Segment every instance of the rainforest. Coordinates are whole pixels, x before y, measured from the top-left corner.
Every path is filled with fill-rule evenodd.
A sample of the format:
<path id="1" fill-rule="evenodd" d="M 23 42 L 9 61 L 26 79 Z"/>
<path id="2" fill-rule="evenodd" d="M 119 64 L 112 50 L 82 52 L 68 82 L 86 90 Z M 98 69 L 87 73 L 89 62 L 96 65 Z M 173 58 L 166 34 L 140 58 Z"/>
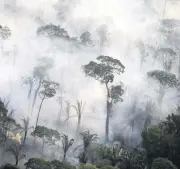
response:
<path id="1" fill-rule="evenodd" d="M 174 0 L 38 0 L 0 0 L 0 7 L 0 169 L 176 169 L 180 168 L 180 29 L 180 0 Z"/>

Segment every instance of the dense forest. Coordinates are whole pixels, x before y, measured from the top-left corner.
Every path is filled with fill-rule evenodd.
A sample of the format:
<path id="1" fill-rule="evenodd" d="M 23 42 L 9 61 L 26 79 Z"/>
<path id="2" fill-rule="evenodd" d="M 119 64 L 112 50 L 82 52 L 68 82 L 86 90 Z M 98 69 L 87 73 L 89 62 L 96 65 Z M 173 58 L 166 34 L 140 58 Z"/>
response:
<path id="1" fill-rule="evenodd" d="M 30 0 L 6 0 L 0 3 L 0 71 L 0 168 L 5 169 L 140 169 L 180 169 L 180 105 L 179 101 L 180 93 L 180 20 L 174 17 L 168 17 L 168 13 L 175 13 L 175 9 L 180 3 L 174 0 L 162 0 L 158 2 L 151 0 L 122 0 L 122 2 L 115 0 L 108 1 L 94 0 L 87 1 L 83 0 Z"/>

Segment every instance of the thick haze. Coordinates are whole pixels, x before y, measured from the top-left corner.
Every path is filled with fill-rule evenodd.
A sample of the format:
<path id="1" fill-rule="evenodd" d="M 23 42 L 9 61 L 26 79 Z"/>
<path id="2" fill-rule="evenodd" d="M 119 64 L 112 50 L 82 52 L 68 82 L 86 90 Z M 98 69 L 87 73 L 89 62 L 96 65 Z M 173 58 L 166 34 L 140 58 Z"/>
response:
<path id="1" fill-rule="evenodd" d="M 9 9 L 5 9 L 4 5 L 9 3 L 10 0 L 4 0 L 4 4 L 0 1 L 0 21 L 2 26 L 8 26 L 12 31 L 12 35 L 9 40 L 4 40 L 4 48 L 0 58 L 0 94 L 2 98 L 9 98 L 13 108 L 17 110 L 16 117 L 28 116 L 28 98 L 27 100 L 28 88 L 22 85 L 22 77 L 29 75 L 36 64 L 37 59 L 44 56 L 54 57 L 55 65 L 49 73 L 51 79 L 60 83 L 63 87 L 65 91 L 64 100 L 69 100 L 73 105 L 78 100 L 82 100 L 87 102 L 84 111 L 82 123 L 85 128 L 90 128 L 100 134 L 104 134 L 105 114 L 105 107 L 106 91 L 103 85 L 91 78 L 87 78 L 81 70 L 81 66 L 96 58 L 100 54 L 112 56 L 119 59 L 125 66 L 125 73 L 119 77 L 126 87 L 126 94 L 123 96 L 124 102 L 117 105 L 114 109 L 113 116 L 111 120 L 112 127 L 117 124 L 119 129 L 123 128 L 127 123 L 128 117 L 128 111 L 135 97 L 138 98 L 140 108 L 142 103 L 150 99 L 156 100 L 157 95 L 148 83 L 146 77 L 146 72 L 160 67 L 158 65 L 152 66 L 152 59 L 147 60 L 144 66 L 140 69 L 140 53 L 135 44 L 136 41 L 140 40 L 154 46 L 156 41 L 160 42 L 160 36 L 157 31 L 159 24 L 159 19 L 163 18 L 164 0 L 127 0 L 63 0 L 67 2 L 52 0 L 16 0 L 16 13 Z M 92 33 L 92 39 L 98 39 L 95 30 L 102 24 L 108 24 L 109 40 L 107 45 L 101 53 L 98 47 L 92 48 L 88 47 L 79 49 L 73 48 L 71 44 L 61 41 L 54 44 L 48 38 L 38 37 L 36 31 L 40 25 L 36 18 L 40 18 L 43 24 L 47 24 L 52 23 L 65 28 L 72 37 L 79 37 L 82 32 L 88 31 Z M 57 101 L 57 97 L 45 101 L 40 117 L 40 123 L 52 127 L 54 122 L 58 118 L 59 106 Z M 165 15 L 165 18 L 178 18 L 179 5 L 168 2 Z M 165 99 L 164 110 L 168 107 L 175 107 L 176 103 L 171 99 L 171 93 Z M 65 21 L 59 21 L 57 15 L 60 10 L 66 13 Z M 38 98 L 33 115 L 33 119 L 35 119 L 40 101 Z M 72 129 L 77 120 L 75 118 L 71 120 L 72 124 Z M 15 66 L 13 66 L 13 60 L 15 54 Z M 33 125 L 35 120 L 30 120 Z M 13 52 L 16 46 L 16 54 Z"/>

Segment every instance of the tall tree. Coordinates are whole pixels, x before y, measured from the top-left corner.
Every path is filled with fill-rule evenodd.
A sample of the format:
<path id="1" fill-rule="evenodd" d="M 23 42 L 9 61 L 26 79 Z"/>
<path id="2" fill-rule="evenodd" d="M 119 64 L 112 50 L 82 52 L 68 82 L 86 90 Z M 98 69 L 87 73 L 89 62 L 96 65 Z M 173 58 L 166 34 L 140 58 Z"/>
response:
<path id="1" fill-rule="evenodd" d="M 74 150 L 75 151 L 81 147 L 83 147 L 83 149 L 80 153 L 78 157 L 79 158 L 79 162 L 84 163 L 86 163 L 88 159 L 88 154 L 87 154 L 90 147 L 92 143 L 94 143 L 98 138 L 97 134 L 91 134 L 89 130 L 82 132 L 79 134 L 81 137 L 83 141 L 83 144 L 76 147 Z"/>
<path id="2" fill-rule="evenodd" d="M 159 94 L 158 102 L 161 109 L 163 99 L 165 95 L 165 94 L 169 88 L 174 88 L 178 86 L 178 84 L 179 84 L 175 74 L 166 72 L 161 70 L 154 70 L 147 73 L 147 75 L 148 77 L 153 79 L 154 80 L 158 83 L 158 89 L 157 91 Z"/>
<path id="3" fill-rule="evenodd" d="M 53 60 L 51 58 L 47 57 L 43 57 L 39 59 L 37 64 L 34 68 L 31 76 L 23 77 L 23 84 L 29 86 L 28 97 L 29 102 L 28 111 L 30 108 L 30 102 L 31 96 L 33 92 L 33 88 L 35 90 L 34 93 L 32 101 L 32 106 L 31 113 L 32 115 L 32 111 L 33 112 L 37 97 L 40 90 L 42 86 L 43 80 L 49 79 L 48 78 L 48 71 L 52 68 L 53 64 Z"/>
<path id="4" fill-rule="evenodd" d="M 23 131 L 21 133 L 25 132 L 24 133 L 23 144 L 25 144 L 28 132 L 28 130 L 32 129 L 34 127 L 30 126 L 32 127 L 29 126 L 30 119 L 28 116 L 27 118 L 23 118 L 22 120 L 23 124 L 24 125 L 19 128 Z"/>
<path id="5" fill-rule="evenodd" d="M 75 105 L 71 105 L 71 107 L 73 107 L 76 112 L 76 115 L 69 116 L 65 121 L 65 122 L 69 120 L 69 119 L 73 117 L 77 117 L 78 119 L 76 131 L 76 134 L 80 134 L 79 133 L 81 122 L 82 116 L 86 102 L 83 103 L 83 101 L 78 101 L 77 99 L 77 104 Z M 70 109 L 70 107 L 67 108 Z"/>
<path id="6" fill-rule="evenodd" d="M 83 69 L 86 75 L 94 78 L 100 82 L 100 83 L 105 85 L 107 93 L 107 101 L 106 105 L 107 113 L 105 129 L 105 143 L 109 142 L 109 121 L 112 104 L 122 100 L 121 96 L 123 95 L 124 91 L 122 87 L 122 83 L 118 84 L 120 85 L 114 86 L 114 85 L 110 87 L 109 85 L 114 81 L 114 78 L 115 74 L 121 75 L 119 74 L 124 73 L 125 66 L 117 59 L 115 59 L 109 56 L 105 56 L 101 55 L 102 56 L 97 57 L 97 61 L 99 61 L 99 63 L 93 61 L 89 62 L 89 64 L 83 66 Z"/>
<path id="7" fill-rule="evenodd" d="M 59 84 L 55 82 L 49 81 L 44 80 L 42 84 L 42 89 L 39 94 L 41 98 L 41 102 L 39 108 L 37 117 L 36 122 L 35 129 L 38 125 L 39 117 L 42 106 L 45 99 L 51 98 L 55 96 L 57 88 L 59 87 Z"/>

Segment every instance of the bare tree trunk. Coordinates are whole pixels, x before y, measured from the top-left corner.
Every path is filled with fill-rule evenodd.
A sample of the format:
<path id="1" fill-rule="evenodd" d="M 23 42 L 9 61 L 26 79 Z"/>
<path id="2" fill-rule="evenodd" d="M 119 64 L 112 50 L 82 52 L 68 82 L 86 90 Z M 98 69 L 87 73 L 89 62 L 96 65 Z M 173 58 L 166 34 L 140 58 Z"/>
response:
<path id="1" fill-rule="evenodd" d="M 31 116 L 36 102 L 37 96 L 41 86 L 42 80 L 40 78 L 38 86 L 35 92 L 33 101 L 32 105 L 32 109 L 31 114 Z"/>
<path id="2" fill-rule="evenodd" d="M 164 87 L 160 86 L 159 89 L 159 96 L 158 100 L 160 111 L 161 113 L 162 107 L 163 99 L 165 95 L 165 91 Z"/>
<path id="3" fill-rule="evenodd" d="M 18 166 L 18 163 L 19 161 L 17 156 L 15 165 Z"/>
<path id="4" fill-rule="evenodd" d="M 45 98 L 45 94 L 41 101 L 38 112 L 38 115 L 36 120 L 36 124 L 35 129 L 37 127 L 39 119 L 40 112 L 42 107 L 43 102 Z"/>
<path id="5" fill-rule="evenodd" d="M 178 65 L 178 79 L 180 82 L 180 57 L 179 55 L 178 62 L 179 62 Z"/>
<path id="6" fill-rule="evenodd" d="M 165 0 L 165 2 L 163 12 L 163 18 L 162 18 L 164 21 L 165 14 L 166 12 L 167 0 Z"/>
<path id="7" fill-rule="evenodd" d="M 80 134 L 79 133 L 81 121 L 81 117 L 82 116 L 78 117 L 78 121 L 76 131 L 76 135 Z"/>
<path id="8" fill-rule="evenodd" d="M 106 84 L 107 94 L 107 103 L 106 107 L 107 111 L 106 121 L 105 128 L 105 143 L 106 145 L 109 141 L 109 125 L 110 111 L 110 107 L 111 107 L 109 99 L 110 99 L 110 93 L 107 82 Z"/>
<path id="9" fill-rule="evenodd" d="M 23 144 L 25 144 L 27 135 L 27 131 L 25 131 L 24 139 L 23 140 Z"/>
<path id="10" fill-rule="evenodd" d="M 66 158 L 66 153 L 68 152 L 64 152 L 63 157 L 63 162 L 64 162 Z"/>

